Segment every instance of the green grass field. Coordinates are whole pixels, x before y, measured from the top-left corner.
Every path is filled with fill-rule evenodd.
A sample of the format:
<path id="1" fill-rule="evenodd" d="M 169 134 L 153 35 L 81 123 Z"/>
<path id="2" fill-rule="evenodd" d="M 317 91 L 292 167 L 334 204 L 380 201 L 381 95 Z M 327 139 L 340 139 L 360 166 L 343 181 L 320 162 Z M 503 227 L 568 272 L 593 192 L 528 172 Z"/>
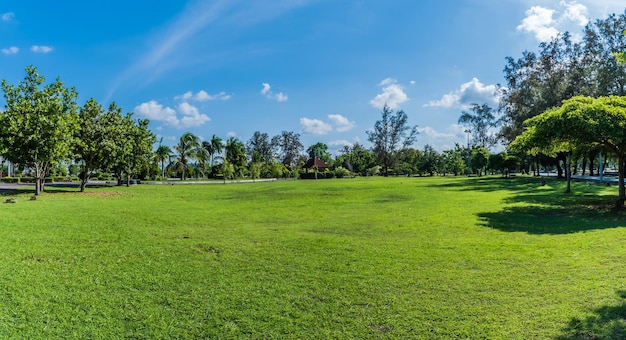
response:
<path id="1" fill-rule="evenodd" d="M 537 178 L 519 176 L 515 179 L 448 177 L 426 178 L 366 178 L 223 185 L 142 185 L 130 187 L 88 189 L 86 194 L 52 188 L 32 202 L 28 191 L 12 195 L 18 204 L 0 204 L 0 338 L 359 338 L 579 339 L 626 338 L 626 213 L 610 209 L 618 189 L 590 183 L 573 183 L 573 194 L 563 194 L 564 183 L 551 180 L 543 187 Z"/>

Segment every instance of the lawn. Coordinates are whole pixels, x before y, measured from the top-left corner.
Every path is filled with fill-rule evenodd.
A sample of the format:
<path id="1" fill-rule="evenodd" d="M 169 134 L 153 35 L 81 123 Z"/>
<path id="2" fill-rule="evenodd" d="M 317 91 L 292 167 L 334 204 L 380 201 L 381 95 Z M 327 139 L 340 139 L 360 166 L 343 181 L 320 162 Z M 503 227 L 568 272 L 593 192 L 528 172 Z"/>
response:
<path id="1" fill-rule="evenodd" d="M 425 338 L 518 339 L 538 338 L 585 339 L 626 337 L 626 213 L 610 209 L 618 189 L 594 183 L 573 183 L 573 194 L 564 194 L 564 183 L 551 179 L 542 187 L 538 178 L 519 176 L 515 179 L 448 177 L 424 178 L 367 178 L 218 185 L 151 185 L 89 189 L 84 194 L 54 187 L 32 202 L 28 191 L 10 195 L 19 203 L 0 205 L 0 338 L 399 338 Z"/>

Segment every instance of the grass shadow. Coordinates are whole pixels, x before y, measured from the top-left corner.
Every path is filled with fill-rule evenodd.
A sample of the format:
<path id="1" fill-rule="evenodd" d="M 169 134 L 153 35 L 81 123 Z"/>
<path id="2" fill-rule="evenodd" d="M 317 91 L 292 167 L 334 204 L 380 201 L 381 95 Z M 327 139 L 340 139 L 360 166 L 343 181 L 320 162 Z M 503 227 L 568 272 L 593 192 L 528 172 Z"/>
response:
<path id="1" fill-rule="evenodd" d="M 606 211 L 587 207 L 575 205 L 566 207 L 544 206 L 519 206 L 509 207 L 497 212 L 478 213 L 481 225 L 507 232 L 525 232 L 531 234 L 550 234 L 555 235 L 621 227 L 626 225 L 626 218 L 623 212 L 615 212 L 609 207 Z"/>
<path id="2" fill-rule="evenodd" d="M 44 193 L 49 194 L 74 193 L 80 192 L 80 183 L 50 183 L 45 185 Z M 30 185 L 22 185 L 10 187 L 6 187 L 0 188 L 0 195 L 5 196 L 14 196 L 24 194 L 35 194 L 35 189 L 34 184 Z M 105 188 L 109 188 L 117 185 L 106 183 L 89 183 L 86 187 L 87 190 L 94 189 Z"/>
<path id="3" fill-rule="evenodd" d="M 626 339 L 626 291 L 618 291 L 619 296 L 623 300 L 621 304 L 613 306 L 603 306 L 594 310 L 592 315 L 583 319 L 577 318 L 572 319 L 564 330 L 564 334 L 556 339 L 562 340 L 595 339 Z"/>
<path id="4" fill-rule="evenodd" d="M 502 210 L 494 212 L 485 212 L 477 214 L 483 226 L 509 232 L 525 232 L 531 234 L 565 234 L 626 226 L 626 211 L 615 207 L 616 196 L 607 195 L 607 188 L 605 184 L 590 182 L 577 182 L 572 184 L 573 193 L 565 193 L 565 182 L 554 178 L 547 179 L 547 185 L 541 186 L 541 178 L 524 176 L 512 179 L 493 177 L 480 178 L 444 184 L 450 188 L 458 186 L 459 190 L 477 190 L 485 192 L 502 191 L 511 192 L 503 202 L 506 206 Z"/>

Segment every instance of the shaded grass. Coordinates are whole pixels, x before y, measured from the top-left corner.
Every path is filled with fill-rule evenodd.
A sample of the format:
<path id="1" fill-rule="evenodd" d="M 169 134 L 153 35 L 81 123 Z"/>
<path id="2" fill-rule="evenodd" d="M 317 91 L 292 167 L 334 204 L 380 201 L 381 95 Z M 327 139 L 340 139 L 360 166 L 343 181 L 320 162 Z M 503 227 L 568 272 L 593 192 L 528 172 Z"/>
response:
<path id="1" fill-rule="evenodd" d="M 378 178 L 314 181 L 294 181 L 216 186 L 138 186 L 127 188 L 99 188 L 80 194 L 64 188 L 28 202 L 29 193 L 17 193 L 18 203 L 0 205 L 0 337 L 12 337 L 252 338 L 607 338 L 624 336 L 623 320 L 624 260 L 624 215 L 602 208 L 615 197 L 615 189 L 591 184 L 575 184 L 573 194 L 562 195 L 563 183 L 551 180 L 542 188 L 536 179 L 520 176 L 513 180 L 494 178 Z"/>

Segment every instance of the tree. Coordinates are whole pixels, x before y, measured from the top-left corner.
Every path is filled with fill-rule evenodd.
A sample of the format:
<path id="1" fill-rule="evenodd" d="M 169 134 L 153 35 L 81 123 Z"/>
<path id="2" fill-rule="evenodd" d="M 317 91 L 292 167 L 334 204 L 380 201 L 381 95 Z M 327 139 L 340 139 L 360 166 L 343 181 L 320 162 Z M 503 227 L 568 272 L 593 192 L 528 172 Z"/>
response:
<path id="1" fill-rule="evenodd" d="M 33 65 L 26 67 L 26 76 L 17 86 L 8 84 L 4 79 L 2 83 L 2 88 L 6 102 L 5 111 L 0 113 L 0 143 L 3 147 L 3 157 L 13 163 L 30 167 L 34 170 L 35 184 L 35 194 L 39 195 L 43 187 L 47 173 L 51 166 L 60 161 L 69 158 L 73 138 L 77 127 L 76 122 L 76 102 L 77 95 L 74 88 L 67 89 L 58 77 L 53 83 L 42 86 L 46 78 L 39 75 L 36 69 Z"/>
<path id="2" fill-rule="evenodd" d="M 409 147 L 416 141 L 416 137 L 418 133 L 417 126 L 411 127 L 407 125 L 408 119 L 407 115 L 401 110 L 394 113 L 385 103 L 382 112 L 382 119 L 375 123 L 373 130 L 367 131 L 368 139 L 373 145 L 373 151 L 377 158 L 377 161 L 381 164 L 386 175 L 390 167 L 393 167 L 396 163 L 399 150 Z"/>
<path id="3" fill-rule="evenodd" d="M 479 176 L 482 176 L 483 172 L 486 168 L 488 164 L 489 156 L 489 152 L 486 148 L 479 146 L 472 148 L 471 157 L 471 161 L 472 169 L 476 170 Z"/>
<path id="4" fill-rule="evenodd" d="M 240 177 L 243 177 L 243 169 L 245 168 L 247 161 L 245 149 L 244 145 L 241 141 L 234 137 L 230 137 L 227 141 L 225 147 L 225 158 L 228 163 L 234 168 L 235 174 L 239 174 Z"/>
<path id="5" fill-rule="evenodd" d="M 477 145 L 489 149 L 496 143 L 496 137 L 488 130 L 496 126 L 496 120 L 491 107 L 486 104 L 479 105 L 474 103 L 470 107 L 471 112 L 462 111 L 462 114 L 457 123 L 465 125 L 470 128 L 476 146 Z"/>
<path id="6" fill-rule="evenodd" d="M 331 154 L 328 151 L 328 147 L 325 143 L 319 142 L 317 143 L 312 145 L 307 148 L 306 152 L 309 156 L 311 158 L 317 157 L 319 159 L 323 161 L 329 165 L 329 167 L 332 160 Z"/>
<path id="7" fill-rule="evenodd" d="M 346 145 L 342 151 L 344 153 L 338 156 L 335 161 L 335 165 L 340 165 L 352 172 L 364 175 L 368 172 L 366 171 L 376 165 L 376 157 L 372 152 L 359 143 L 355 143 L 352 147 Z"/>
<path id="8" fill-rule="evenodd" d="M 223 147 L 223 142 L 221 138 L 215 135 L 213 135 L 210 142 L 211 147 L 209 149 L 211 157 L 211 165 L 213 168 L 214 164 L 214 159 L 216 154 L 219 155 L 222 153 Z"/>
<path id="9" fill-rule="evenodd" d="M 427 173 L 431 176 L 440 171 L 441 159 L 440 155 L 433 147 L 429 145 L 425 145 L 423 150 L 421 160 L 420 158 L 419 171 L 421 173 Z"/>
<path id="10" fill-rule="evenodd" d="M 303 146 L 300 140 L 300 134 L 294 133 L 295 132 L 282 131 L 280 135 L 275 136 L 272 138 L 271 143 L 276 149 L 278 153 L 277 158 L 279 158 L 282 163 L 289 166 L 297 166 L 297 162 L 299 158 L 304 147 Z"/>
<path id="11" fill-rule="evenodd" d="M 106 119 L 103 119 L 105 112 L 101 105 L 95 99 L 90 98 L 79 111 L 78 120 L 78 128 L 75 133 L 73 148 L 74 159 L 82 167 L 79 176 L 81 180 L 80 187 L 80 191 L 83 192 L 92 172 L 103 167 L 108 156 L 107 151 L 103 146 L 107 141 L 105 140 L 108 136 L 107 129 L 110 129 Z"/>
<path id="12" fill-rule="evenodd" d="M 247 143 L 246 148 L 248 156 L 252 162 L 259 162 L 263 164 L 270 165 L 273 159 L 274 149 L 268 134 L 255 131 L 250 139 Z"/>
<path id="13" fill-rule="evenodd" d="M 122 185 L 122 178 L 126 177 L 126 186 L 130 186 L 131 177 L 140 173 L 148 167 L 152 156 L 152 150 L 156 137 L 148 128 L 149 120 L 145 119 L 138 119 L 136 122 L 132 117 L 132 112 L 128 114 L 116 122 L 114 131 L 120 136 L 113 140 L 115 155 L 112 161 L 114 171 L 118 180 L 118 185 Z M 116 108 L 116 113 L 113 117 L 121 117 L 121 109 Z"/>
<path id="14" fill-rule="evenodd" d="M 154 157 L 155 161 L 160 163 L 161 171 L 161 177 L 164 181 L 165 177 L 165 160 L 169 161 L 172 151 L 170 147 L 166 145 L 159 145 L 157 149 L 155 150 Z"/>
<path id="15" fill-rule="evenodd" d="M 526 121 L 527 128 L 524 133 L 514 140 L 509 147 L 536 152 L 553 153 L 559 151 L 567 151 L 569 156 L 574 148 L 580 145 L 598 144 L 604 146 L 615 154 L 618 159 L 619 184 L 618 205 L 623 207 L 626 196 L 624 182 L 626 155 L 626 97 L 618 96 L 600 97 L 596 99 L 582 96 L 578 96 L 565 101 L 561 106 L 548 110 L 540 115 Z M 571 157 L 570 155 L 566 164 L 566 177 L 569 178 L 570 166 L 569 161 Z"/>
<path id="16" fill-rule="evenodd" d="M 466 157 L 466 149 L 461 147 L 457 143 L 455 149 L 451 150 L 444 150 L 442 154 L 443 169 L 444 173 L 451 173 L 455 176 L 461 174 L 467 168 L 465 163 Z"/>
<path id="17" fill-rule="evenodd" d="M 190 132 L 185 132 L 180 138 L 178 143 L 174 146 L 174 150 L 178 153 L 176 162 L 175 166 L 177 170 L 181 172 L 181 179 L 184 180 L 186 179 L 186 172 L 190 169 L 188 164 L 191 159 L 195 159 L 198 153 L 198 150 L 200 146 L 199 139 L 197 136 Z"/>

